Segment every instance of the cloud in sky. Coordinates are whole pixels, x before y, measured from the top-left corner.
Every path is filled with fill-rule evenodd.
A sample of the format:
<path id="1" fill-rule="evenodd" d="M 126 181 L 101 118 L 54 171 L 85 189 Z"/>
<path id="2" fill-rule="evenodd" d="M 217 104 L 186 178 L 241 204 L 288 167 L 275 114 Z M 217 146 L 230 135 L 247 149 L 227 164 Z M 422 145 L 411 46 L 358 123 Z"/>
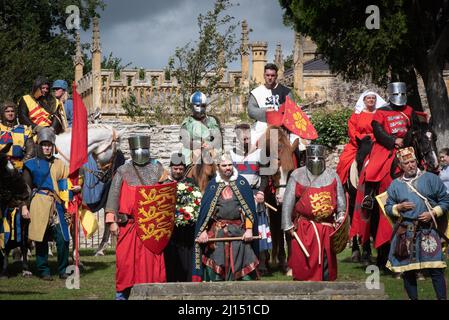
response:
<path id="1" fill-rule="evenodd" d="M 173 55 L 176 47 L 181 47 L 190 41 L 194 41 L 198 38 L 197 16 L 201 13 L 205 13 L 213 7 L 214 0 L 169 0 L 163 1 L 149 0 L 104 0 L 107 6 L 105 10 L 101 12 L 100 27 L 102 54 L 107 55 L 111 52 L 125 63 L 131 62 L 133 67 L 161 69 L 167 65 L 169 57 Z M 290 54 L 293 48 L 294 35 L 291 29 L 283 25 L 282 16 L 282 10 L 277 0 L 233 0 L 234 5 L 239 2 L 239 6 L 232 7 L 228 13 L 238 21 L 247 20 L 249 27 L 254 31 L 249 34 L 250 41 L 267 41 L 269 46 L 267 55 L 268 61 L 273 61 L 276 44 L 281 43 L 284 57 Z M 81 33 L 82 42 L 91 42 L 91 30 Z M 240 69 L 240 60 L 230 65 L 230 69 Z M 240 39 L 241 29 L 237 29 L 237 39 Z"/>

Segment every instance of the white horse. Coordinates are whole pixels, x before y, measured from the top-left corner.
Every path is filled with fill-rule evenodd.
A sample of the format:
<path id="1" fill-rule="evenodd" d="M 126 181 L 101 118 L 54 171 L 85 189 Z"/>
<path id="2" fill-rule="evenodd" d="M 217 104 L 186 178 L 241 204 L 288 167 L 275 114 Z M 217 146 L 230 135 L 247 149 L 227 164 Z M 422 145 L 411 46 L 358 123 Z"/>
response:
<path id="1" fill-rule="evenodd" d="M 87 150 L 88 154 L 92 154 L 97 163 L 99 169 L 104 172 L 113 169 L 113 162 L 116 154 L 117 148 L 120 142 L 120 137 L 124 135 L 125 130 L 117 131 L 111 126 L 100 124 L 89 124 L 88 129 L 88 137 Z M 71 142 L 72 132 L 69 128 L 69 130 L 57 136 L 56 137 L 56 156 L 62 160 L 68 165 L 69 165 L 71 150 Z M 75 256 L 75 249 L 73 253 L 73 259 Z M 82 266 L 81 261 L 79 266 Z"/>
<path id="2" fill-rule="evenodd" d="M 112 126 L 101 124 L 93 124 L 88 126 L 88 154 L 92 154 L 96 160 L 100 169 L 104 170 L 111 166 L 113 158 L 114 157 L 121 137 L 126 130 L 116 131 Z M 70 129 L 69 130 L 57 136 L 56 137 L 56 144 L 57 152 L 56 157 L 57 157 L 69 164 L 71 149 L 71 139 L 72 133 Z"/>

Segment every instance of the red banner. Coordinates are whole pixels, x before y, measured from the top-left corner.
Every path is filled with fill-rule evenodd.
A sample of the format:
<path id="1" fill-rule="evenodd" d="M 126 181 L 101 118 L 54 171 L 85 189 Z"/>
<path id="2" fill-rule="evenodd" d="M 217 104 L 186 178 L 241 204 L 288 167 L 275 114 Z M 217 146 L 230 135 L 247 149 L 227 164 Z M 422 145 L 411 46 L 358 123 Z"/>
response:
<path id="1" fill-rule="evenodd" d="M 282 126 L 284 117 L 285 108 L 285 104 L 282 104 L 279 108 L 279 110 L 277 111 L 267 111 L 266 113 L 266 117 L 267 123 L 268 125 L 279 126 L 279 127 Z"/>
<path id="2" fill-rule="evenodd" d="M 160 254 L 166 247 L 172 235 L 175 223 L 175 216 L 177 196 L 177 181 L 172 183 L 148 186 L 142 186 L 137 188 L 136 201 L 134 217 L 138 227 L 137 233 L 144 246 L 155 254 Z"/>
<path id="3" fill-rule="evenodd" d="M 287 96 L 285 104 L 285 111 L 283 121 L 283 125 L 291 132 L 295 134 L 304 139 L 310 140 L 314 140 L 318 138 L 318 135 L 315 129 L 307 115 L 306 115 L 298 105 Z"/>
<path id="4" fill-rule="evenodd" d="M 86 163 L 88 159 L 88 120 L 87 111 L 81 97 L 76 90 L 76 86 L 73 82 L 73 113 L 72 130 L 71 143 L 70 164 L 70 168 L 69 172 L 72 177 L 74 173 Z M 77 176 L 77 172 L 76 174 L 73 176 Z"/>

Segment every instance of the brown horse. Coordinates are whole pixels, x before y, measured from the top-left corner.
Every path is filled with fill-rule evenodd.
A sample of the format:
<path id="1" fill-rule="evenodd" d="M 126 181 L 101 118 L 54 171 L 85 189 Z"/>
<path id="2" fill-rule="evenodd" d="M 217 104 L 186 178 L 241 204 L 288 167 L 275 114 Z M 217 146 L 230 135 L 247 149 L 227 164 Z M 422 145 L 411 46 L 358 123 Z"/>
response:
<path id="1" fill-rule="evenodd" d="M 192 164 L 189 165 L 186 169 L 185 178 L 191 178 L 199 188 L 202 193 L 204 193 L 206 188 L 209 181 L 215 177 L 216 173 L 216 166 L 213 160 L 216 154 L 216 152 L 213 148 L 208 150 L 204 149 L 199 149 L 194 151 L 193 154 Z"/>
<path id="2" fill-rule="evenodd" d="M 288 247 L 288 252 L 290 252 L 290 240 L 288 234 L 284 239 L 284 233 L 281 229 L 281 222 L 283 197 L 288 180 L 291 173 L 297 166 L 295 155 L 295 151 L 298 147 L 299 139 L 297 139 L 291 144 L 287 131 L 281 127 L 273 126 L 269 126 L 264 134 L 259 141 L 259 146 L 262 150 L 261 154 L 261 163 L 267 165 L 261 170 L 261 174 L 269 175 L 269 184 L 265 192 L 265 198 L 266 202 L 276 208 L 277 212 L 269 209 L 270 229 L 272 237 L 272 262 L 278 265 L 283 272 L 287 273 L 287 258 L 284 243 L 286 239 Z"/>

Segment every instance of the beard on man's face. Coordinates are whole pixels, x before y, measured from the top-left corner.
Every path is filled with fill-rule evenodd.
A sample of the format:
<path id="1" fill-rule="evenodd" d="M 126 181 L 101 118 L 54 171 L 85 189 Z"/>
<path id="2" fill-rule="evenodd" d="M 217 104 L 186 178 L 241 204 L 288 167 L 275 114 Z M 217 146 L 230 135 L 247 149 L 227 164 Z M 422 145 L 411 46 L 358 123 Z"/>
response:
<path id="1" fill-rule="evenodd" d="M 227 177 L 228 177 L 228 178 L 232 176 L 233 172 L 233 167 L 231 166 L 227 167 L 224 168 L 220 167 L 219 170 L 222 176 Z"/>

